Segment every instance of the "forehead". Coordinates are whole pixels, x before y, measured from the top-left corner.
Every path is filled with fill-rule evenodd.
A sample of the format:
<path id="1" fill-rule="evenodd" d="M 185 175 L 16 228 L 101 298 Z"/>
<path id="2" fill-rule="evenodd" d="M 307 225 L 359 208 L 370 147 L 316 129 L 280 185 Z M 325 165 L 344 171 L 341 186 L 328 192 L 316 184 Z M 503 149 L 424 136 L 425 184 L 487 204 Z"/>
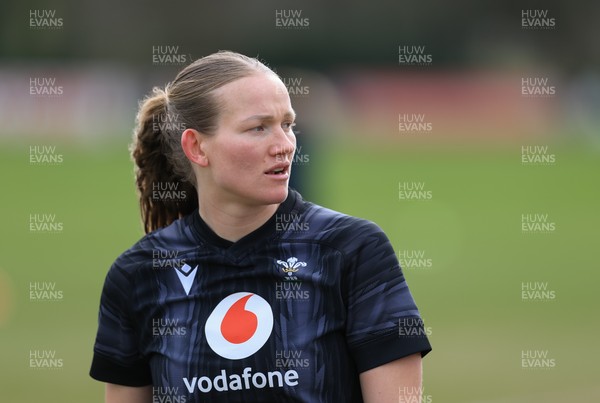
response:
<path id="1" fill-rule="evenodd" d="M 276 75 L 269 73 L 258 73 L 253 75 L 241 78 L 225 85 L 214 91 L 222 106 L 220 115 L 222 119 L 237 120 L 241 120 L 249 116 L 258 115 L 270 115 L 276 117 L 292 112 L 292 108 L 289 96 L 285 86 Z"/>

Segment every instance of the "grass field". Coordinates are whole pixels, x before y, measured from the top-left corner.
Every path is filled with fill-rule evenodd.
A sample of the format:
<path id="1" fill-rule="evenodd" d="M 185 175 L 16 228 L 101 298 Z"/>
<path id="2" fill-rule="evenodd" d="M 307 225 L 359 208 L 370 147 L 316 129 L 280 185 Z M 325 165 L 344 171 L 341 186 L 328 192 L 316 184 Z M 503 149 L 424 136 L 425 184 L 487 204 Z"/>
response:
<path id="1" fill-rule="evenodd" d="M 348 145 L 323 147 L 313 160 L 315 201 L 342 212 L 374 220 L 385 230 L 397 251 L 423 251 L 432 267 L 405 267 L 406 276 L 429 329 L 434 350 L 425 360 L 425 394 L 435 403 L 499 402 L 600 402 L 600 388 L 597 384 L 597 363 L 600 358 L 597 284 L 600 280 L 599 265 L 595 254 L 600 245 L 600 151 L 583 145 L 555 147 L 556 164 L 548 166 L 523 166 L 520 162 L 520 145 L 495 149 L 409 149 L 392 146 L 381 148 Z M 0 153 L 3 193 L 0 268 L 0 342 L 2 402 L 20 403 L 102 402 L 102 385 L 88 378 L 100 291 L 106 271 L 114 258 L 142 235 L 132 180 L 132 170 L 125 146 L 93 150 L 57 146 L 64 162 L 55 166 L 29 165 L 29 146 L 6 146 Z M 529 213 L 546 215 L 556 228 L 548 233 L 522 233 L 521 216 Z M 57 233 L 32 233 L 29 224 L 31 214 L 54 214 L 64 228 Z M 56 301 L 30 300 L 30 283 L 54 283 L 64 296 Z M 53 351 L 63 364 L 56 369 L 37 369 L 30 366 L 30 351 Z M 399 182 L 421 182 L 432 198 L 423 200 L 399 200 Z M 523 283 L 544 283 L 556 297 L 522 301 L 521 289 Z M 545 352 L 553 364 L 540 368 L 522 368 L 522 352 Z"/>

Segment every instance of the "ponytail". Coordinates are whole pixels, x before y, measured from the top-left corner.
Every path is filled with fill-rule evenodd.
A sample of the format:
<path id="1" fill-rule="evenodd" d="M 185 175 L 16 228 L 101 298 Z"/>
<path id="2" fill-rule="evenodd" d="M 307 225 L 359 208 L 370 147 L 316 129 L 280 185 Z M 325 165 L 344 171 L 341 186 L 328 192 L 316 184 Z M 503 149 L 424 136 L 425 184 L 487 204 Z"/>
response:
<path id="1" fill-rule="evenodd" d="M 146 234 L 170 224 L 175 220 L 193 212 L 198 206 L 198 201 L 196 189 L 188 179 L 177 174 L 168 156 L 171 154 L 167 142 L 169 123 L 167 107 L 167 95 L 163 89 L 154 88 L 153 93 L 142 101 L 137 117 L 137 123 L 131 153 L 136 166 L 135 172 L 141 215 Z"/>

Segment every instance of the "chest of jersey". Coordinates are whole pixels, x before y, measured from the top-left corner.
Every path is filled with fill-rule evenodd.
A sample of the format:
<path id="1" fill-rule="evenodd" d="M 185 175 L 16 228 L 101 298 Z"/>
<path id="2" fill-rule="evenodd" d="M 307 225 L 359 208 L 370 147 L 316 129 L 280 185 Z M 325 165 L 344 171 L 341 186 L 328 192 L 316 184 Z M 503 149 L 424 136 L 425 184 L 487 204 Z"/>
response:
<path id="1" fill-rule="evenodd" d="M 209 398 L 225 398 L 231 402 L 238 393 L 247 400 L 250 395 L 260 402 L 261 391 L 268 388 L 270 397 L 279 391 L 286 396 L 313 393 L 321 389 L 323 393 L 332 388 L 327 373 L 352 373 L 352 366 L 344 340 L 346 317 L 343 277 L 344 264 L 342 256 L 337 250 L 321 244 L 297 242 L 262 246 L 252 251 L 233 253 L 201 247 L 190 251 L 163 252 L 155 254 L 151 269 L 146 271 L 151 281 L 144 281 L 144 286 L 138 288 L 138 310 L 141 350 L 151 358 L 151 366 L 164 379 L 163 386 L 177 389 L 164 389 L 165 393 L 175 396 L 187 396 L 187 401 L 202 401 Z"/>

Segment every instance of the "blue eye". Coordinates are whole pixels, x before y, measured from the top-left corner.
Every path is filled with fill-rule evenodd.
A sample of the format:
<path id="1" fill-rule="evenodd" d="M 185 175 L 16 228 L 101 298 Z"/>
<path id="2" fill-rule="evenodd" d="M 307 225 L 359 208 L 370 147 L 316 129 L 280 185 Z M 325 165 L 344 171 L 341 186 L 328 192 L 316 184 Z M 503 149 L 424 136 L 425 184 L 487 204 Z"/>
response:
<path id="1" fill-rule="evenodd" d="M 283 126 L 287 129 L 291 129 L 296 126 L 296 123 L 292 122 L 288 123 L 283 123 L 285 124 Z"/>
<path id="2" fill-rule="evenodd" d="M 255 131 L 260 132 L 258 131 L 263 131 L 265 130 L 264 126 L 258 126 L 256 127 L 251 129 L 251 131 Z"/>

